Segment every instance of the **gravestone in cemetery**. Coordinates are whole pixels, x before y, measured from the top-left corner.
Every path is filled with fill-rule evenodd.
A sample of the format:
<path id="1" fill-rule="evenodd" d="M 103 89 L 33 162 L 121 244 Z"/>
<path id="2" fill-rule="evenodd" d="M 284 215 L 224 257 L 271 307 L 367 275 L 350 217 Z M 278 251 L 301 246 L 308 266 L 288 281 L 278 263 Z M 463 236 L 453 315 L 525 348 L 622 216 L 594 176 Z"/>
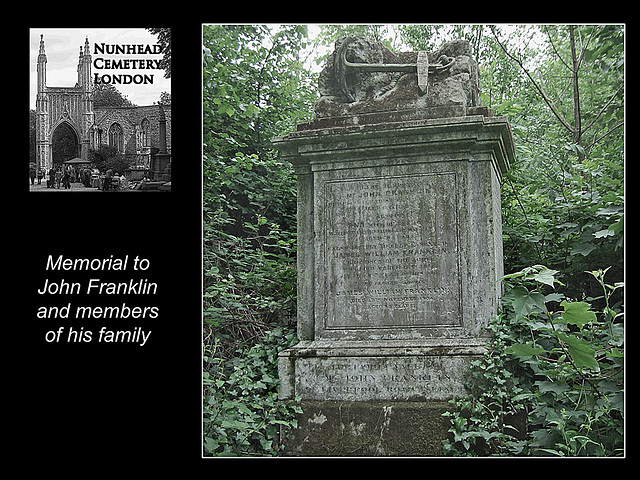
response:
<path id="1" fill-rule="evenodd" d="M 488 340 L 487 321 L 496 314 L 503 273 L 500 182 L 515 154 L 508 120 L 494 117 L 479 102 L 478 66 L 466 41 L 447 42 L 436 52 L 393 53 L 381 44 L 363 37 L 350 36 L 339 40 L 320 77 L 315 121 L 298 125 L 297 131 L 273 140 L 284 158 L 294 165 L 298 182 L 298 344 L 279 355 L 280 398 L 301 397 L 304 412 L 288 449 L 298 454 L 357 455 L 436 455 L 447 432 L 440 415 L 445 401 L 463 395 L 471 361 L 485 353 Z"/>

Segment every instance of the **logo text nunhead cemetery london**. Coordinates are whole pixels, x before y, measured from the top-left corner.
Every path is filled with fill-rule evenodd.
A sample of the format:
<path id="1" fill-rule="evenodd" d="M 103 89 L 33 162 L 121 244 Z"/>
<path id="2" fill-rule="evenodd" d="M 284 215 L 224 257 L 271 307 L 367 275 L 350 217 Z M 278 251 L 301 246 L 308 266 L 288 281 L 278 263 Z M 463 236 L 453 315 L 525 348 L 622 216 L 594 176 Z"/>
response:
<path id="1" fill-rule="evenodd" d="M 93 67 L 98 70 L 108 69 L 111 70 L 123 70 L 162 69 L 161 60 L 156 59 L 136 58 L 125 58 L 117 59 L 100 57 L 96 57 L 93 62 Z M 156 44 L 152 45 L 138 44 L 116 44 L 94 43 L 94 55 L 154 55 L 161 54 L 163 50 L 161 45 Z M 154 79 L 154 74 L 104 74 L 94 73 L 94 84 L 152 84 Z"/>

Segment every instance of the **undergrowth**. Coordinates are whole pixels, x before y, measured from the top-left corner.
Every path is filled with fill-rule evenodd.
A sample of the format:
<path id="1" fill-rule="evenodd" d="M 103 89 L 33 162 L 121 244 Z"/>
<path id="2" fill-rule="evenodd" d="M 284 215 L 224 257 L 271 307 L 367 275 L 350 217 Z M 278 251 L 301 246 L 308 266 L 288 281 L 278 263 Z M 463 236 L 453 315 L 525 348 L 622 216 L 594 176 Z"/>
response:
<path id="1" fill-rule="evenodd" d="M 490 353 L 480 360 L 473 362 L 469 397 L 451 401 L 452 409 L 444 414 L 450 421 L 450 438 L 443 442 L 446 456 L 621 456 L 624 452 L 624 328 L 621 300 L 615 303 L 613 298 L 620 298 L 621 283 L 608 284 L 604 281 L 607 270 L 588 271 L 602 288 L 602 296 L 573 302 L 554 288 L 561 283 L 555 278 L 558 272 L 537 264 L 503 278 L 506 287 L 501 313 L 489 325 L 494 334 Z M 593 310 L 595 304 L 600 304 L 601 308 Z"/>
<path id="2" fill-rule="evenodd" d="M 301 412 L 298 401 L 278 399 L 278 385 L 277 356 L 280 351 L 296 343 L 295 331 L 288 327 L 277 327 L 265 335 L 261 342 L 245 350 L 238 350 L 238 356 L 225 361 L 216 352 L 219 342 L 214 342 L 205 348 L 204 356 L 203 387 L 203 443 L 205 456 L 267 456 L 276 455 L 281 452 L 281 437 L 288 429 L 298 426 L 294 415 Z"/>

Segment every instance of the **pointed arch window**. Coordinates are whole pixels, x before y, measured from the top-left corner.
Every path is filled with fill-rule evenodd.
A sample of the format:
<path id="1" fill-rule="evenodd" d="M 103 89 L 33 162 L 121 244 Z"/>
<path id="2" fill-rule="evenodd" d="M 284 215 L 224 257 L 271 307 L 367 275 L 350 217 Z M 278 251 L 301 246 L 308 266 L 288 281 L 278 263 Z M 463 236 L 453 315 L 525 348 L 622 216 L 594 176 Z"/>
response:
<path id="1" fill-rule="evenodd" d="M 122 127 L 117 123 L 113 123 L 110 127 L 108 132 L 109 140 L 109 146 L 114 147 L 120 152 L 124 152 L 124 137 Z"/>
<path id="2" fill-rule="evenodd" d="M 142 147 L 146 147 L 150 146 L 149 136 L 150 124 L 149 120 L 146 118 L 144 118 L 141 123 L 141 127 L 142 135 L 141 141 Z"/>

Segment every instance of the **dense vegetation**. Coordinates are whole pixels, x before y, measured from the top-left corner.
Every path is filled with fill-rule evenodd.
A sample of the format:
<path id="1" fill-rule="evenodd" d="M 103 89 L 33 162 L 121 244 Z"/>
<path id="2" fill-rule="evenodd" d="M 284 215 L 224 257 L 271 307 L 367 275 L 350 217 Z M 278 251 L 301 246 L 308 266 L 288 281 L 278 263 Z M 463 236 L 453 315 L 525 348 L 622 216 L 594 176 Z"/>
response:
<path id="1" fill-rule="evenodd" d="M 312 119 L 319 67 L 335 39 L 347 33 L 370 34 L 396 50 L 433 49 L 448 39 L 468 38 L 480 63 L 482 101 L 496 115 L 509 116 L 517 151 L 517 161 L 503 178 L 502 197 L 506 285 L 501 314 L 490 324 L 495 333 L 493 353 L 476 365 L 471 396 L 451 405 L 451 437 L 442 452 L 451 455 L 618 455 L 622 452 L 624 332 L 623 324 L 624 118 L 624 28 L 620 26 L 546 26 L 328 25 L 310 35 L 306 26 L 215 25 L 203 27 L 203 125 L 204 357 L 203 438 L 205 455 L 278 455 L 279 435 L 294 425 L 298 403 L 277 401 L 277 352 L 295 342 L 296 266 L 296 187 L 291 166 L 280 160 L 269 139 L 293 130 L 296 123 Z M 525 411 L 529 416 L 528 431 L 514 429 L 510 420 Z"/>

